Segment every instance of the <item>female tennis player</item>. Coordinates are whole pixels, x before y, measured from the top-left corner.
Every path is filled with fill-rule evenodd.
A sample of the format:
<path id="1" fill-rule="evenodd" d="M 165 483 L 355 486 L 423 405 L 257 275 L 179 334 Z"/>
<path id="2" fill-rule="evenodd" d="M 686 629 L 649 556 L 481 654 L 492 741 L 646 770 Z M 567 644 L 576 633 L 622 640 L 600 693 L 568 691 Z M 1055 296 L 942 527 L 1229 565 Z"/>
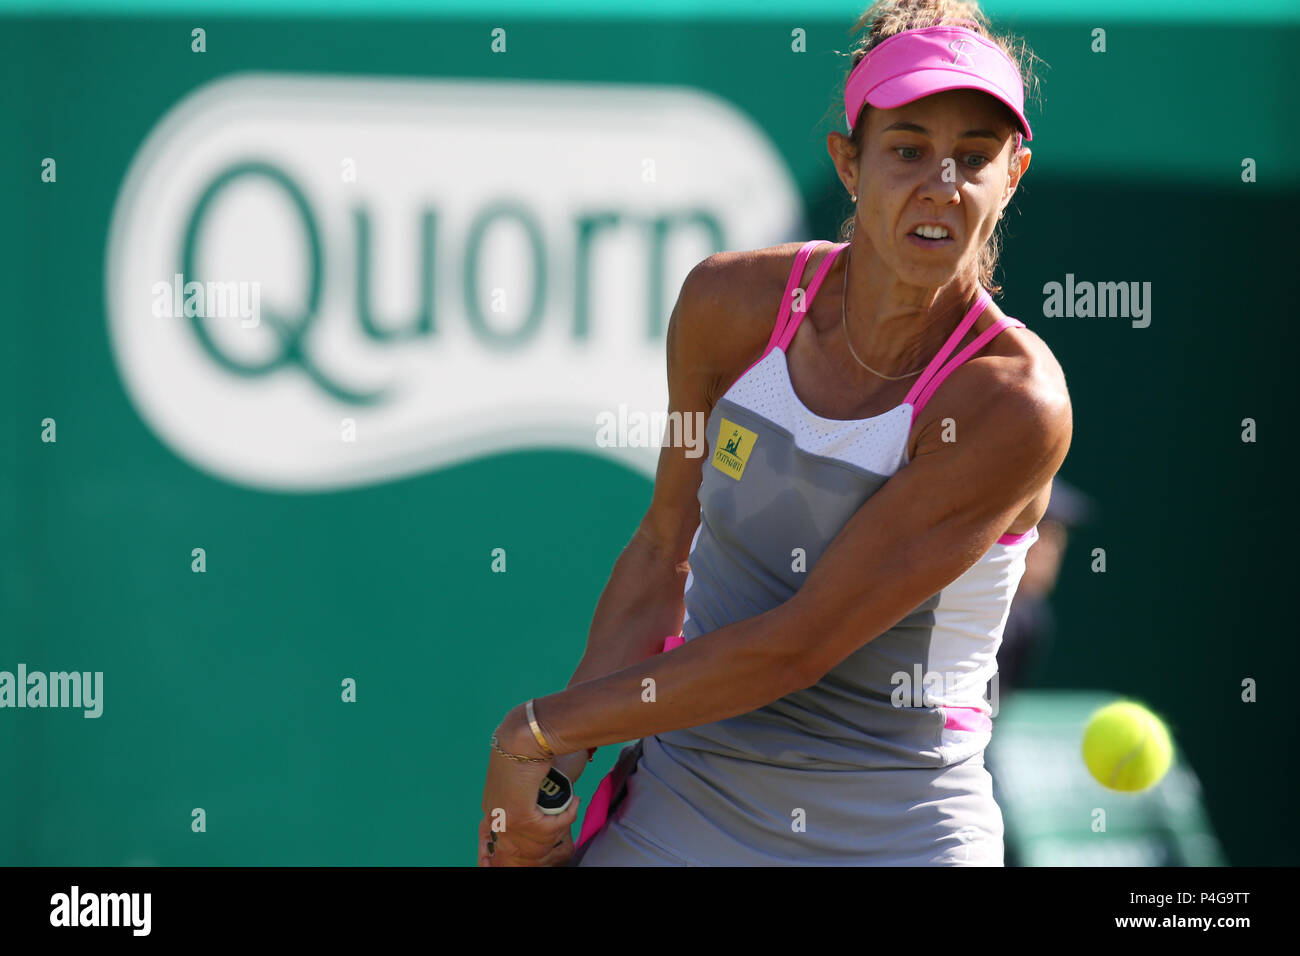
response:
<path id="1" fill-rule="evenodd" d="M 567 689 L 514 707 L 493 735 L 479 834 L 480 865 L 1003 865 L 1003 822 L 982 757 L 992 731 L 987 688 L 1008 610 L 1071 436 L 1071 410 L 1063 373 L 1044 343 L 990 300 L 998 224 L 1030 163 L 1022 70 L 973 5 L 931 0 L 877 4 L 857 24 L 866 31 L 845 88 L 847 134 L 830 133 L 829 154 L 855 208 L 846 241 L 797 244 L 708 257 L 685 280 L 667 332 L 670 411 L 707 414 L 708 455 L 692 458 L 682 446 L 663 448 L 649 511 L 619 558 L 595 612 L 585 655 Z M 570 832 L 578 806 L 548 817 L 536 807 L 539 785 L 552 765 L 576 778 L 593 747 L 641 738 L 589 808 L 576 851 Z M 658 653 L 680 630 L 681 647 Z"/>

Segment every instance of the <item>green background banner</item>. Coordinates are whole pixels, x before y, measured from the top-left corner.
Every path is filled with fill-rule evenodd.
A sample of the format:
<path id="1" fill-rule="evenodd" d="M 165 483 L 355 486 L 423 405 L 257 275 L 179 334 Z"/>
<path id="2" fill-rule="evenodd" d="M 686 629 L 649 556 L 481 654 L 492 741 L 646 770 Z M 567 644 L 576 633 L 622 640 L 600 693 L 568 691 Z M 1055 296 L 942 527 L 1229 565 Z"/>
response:
<path id="1" fill-rule="evenodd" d="M 105 294 L 112 213 L 140 145 L 171 108 L 207 83 L 244 73 L 682 87 L 717 96 L 765 133 L 798 192 L 807 234 L 771 234 L 768 243 L 834 236 L 849 208 L 826 153 L 825 136 L 843 122 L 839 90 L 854 7 L 825 3 L 799 8 L 797 24 L 746 6 L 704 22 L 687 3 L 641 19 L 570 4 L 533 16 L 510 12 L 508 55 L 492 55 L 489 35 L 502 16 L 418 15 L 397 3 L 371 18 L 340 20 L 302 4 L 277 4 L 278 15 L 205 15 L 207 53 L 191 52 L 192 18 L 173 5 L 134 4 L 125 18 L 90 4 L 52 6 L 75 16 L 27 17 L 12 3 L 0 23 L 0 63 L 4 72 L 4 343 L 0 350 L 0 669 L 103 671 L 104 715 L 88 720 L 75 710 L 0 709 L 0 863 L 31 865 L 472 865 L 488 734 L 511 705 L 561 688 L 579 659 L 596 599 L 650 498 L 648 475 L 591 449 L 520 447 L 383 481 L 317 492 L 268 490 L 227 480 L 177 454 L 142 416 L 114 359 Z M 1100 688 L 1137 697 L 1169 717 L 1183 757 L 1200 779 L 1210 820 L 1232 865 L 1296 863 L 1296 839 L 1277 798 L 1293 789 L 1293 729 L 1279 680 L 1291 655 L 1290 572 L 1296 521 L 1288 501 L 1296 315 L 1292 294 L 1300 171 L 1292 52 L 1300 38 L 1293 7 L 1270 3 L 1231 9 L 1236 22 L 1165 18 L 1170 5 L 1143 4 L 1112 24 L 1064 21 L 1048 4 L 994 6 L 1046 62 L 1030 173 L 1015 205 L 1002 262 L 1003 309 L 1044 337 L 1065 367 L 1074 405 L 1075 441 L 1062 474 L 1097 500 L 1097 518 L 1073 537 L 1055 602 L 1061 629 L 1039 686 Z M 1067 279 L 1151 283 L 1152 322 L 1043 316 L 1043 286 Z M 530 177 L 520 156 L 523 202 L 544 204 L 549 183 Z M 608 747 L 578 785 L 585 799 L 618 751 Z M 791 53 L 792 26 L 807 30 L 807 53 Z M 492 549 L 508 550 L 508 573 L 491 573 Z M 342 678 L 357 680 L 357 703 L 340 702 Z M 1093 26 L 1107 28 L 1107 52 L 1091 52 Z M 1258 703 L 1242 703 L 1243 681 L 1258 681 Z M 57 182 L 41 181 L 44 158 L 57 159 Z M 206 549 L 206 573 L 191 571 L 193 548 Z M 1241 441 L 1244 418 L 1257 421 L 1258 441 Z M 41 441 L 44 419 L 57 421 L 57 443 Z M 207 832 L 192 832 L 191 812 L 206 810 Z M 1095 548 L 1106 550 L 1106 573 L 1091 571 Z M 1243 182 L 1243 159 L 1255 160 L 1258 181 Z"/>

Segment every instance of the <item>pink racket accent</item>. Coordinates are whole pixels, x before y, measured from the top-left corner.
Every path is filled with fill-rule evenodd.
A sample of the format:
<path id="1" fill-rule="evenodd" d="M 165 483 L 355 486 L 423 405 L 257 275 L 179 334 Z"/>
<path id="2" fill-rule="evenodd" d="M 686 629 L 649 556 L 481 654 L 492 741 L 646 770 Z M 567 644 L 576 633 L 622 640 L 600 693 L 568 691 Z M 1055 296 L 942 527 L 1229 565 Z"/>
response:
<path id="1" fill-rule="evenodd" d="M 613 786 L 611 776 L 607 775 L 601 782 L 588 805 L 579 837 L 574 846 L 579 848 L 596 833 L 603 825 L 608 816 L 612 796 Z"/>
<path id="2" fill-rule="evenodd" d="M 600 830 L 606 821 L 614 795 L 613 769 L 601 782 L 588 805 L 583 821 L 579 837 L 575 843 L 575 847 L 580 847 Z M 665 638 L 660 654 L 685 644 L 685 639 L 680 635 L 671 635 Z"/>

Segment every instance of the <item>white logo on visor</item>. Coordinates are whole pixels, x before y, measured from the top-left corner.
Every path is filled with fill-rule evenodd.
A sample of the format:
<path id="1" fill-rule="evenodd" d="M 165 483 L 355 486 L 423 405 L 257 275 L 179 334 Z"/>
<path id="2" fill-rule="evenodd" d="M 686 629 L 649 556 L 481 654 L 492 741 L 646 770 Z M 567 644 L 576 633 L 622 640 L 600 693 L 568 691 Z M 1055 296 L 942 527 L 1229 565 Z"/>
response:
<path id="1" fill-rule="evenodd" d="M 965 56 L 970 66 L 975 66 L 972 53 L 967 51 L 967 47 L 974 47 L 974 41 L 964 38 L 957 38 L 950 42 L 949 47 L 954 53 L 954 57 L 952 61 L 954 65 L 958 64 L 960 57 Z"/>

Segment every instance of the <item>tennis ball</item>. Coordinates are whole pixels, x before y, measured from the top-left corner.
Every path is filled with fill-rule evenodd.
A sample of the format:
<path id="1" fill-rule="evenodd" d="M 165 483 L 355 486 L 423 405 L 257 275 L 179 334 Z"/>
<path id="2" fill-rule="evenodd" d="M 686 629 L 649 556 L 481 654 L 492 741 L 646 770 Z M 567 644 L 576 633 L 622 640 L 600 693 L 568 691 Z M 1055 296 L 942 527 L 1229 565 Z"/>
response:
<path id="1" fill-rule="evenodd" d="M 1159 782 L 1167 772 L 1172 762 L 1172 745 L 1168 731 L 1163 722 L 1147 709 L 1134 702 L 1122 701 L 1104 706 L 1091 716 L 1084 731 L 1082 751 L 1084 760 L 1093 777 L 1104 786 L 1117 791 L 1134 792 L 1145 790 Z"/>

